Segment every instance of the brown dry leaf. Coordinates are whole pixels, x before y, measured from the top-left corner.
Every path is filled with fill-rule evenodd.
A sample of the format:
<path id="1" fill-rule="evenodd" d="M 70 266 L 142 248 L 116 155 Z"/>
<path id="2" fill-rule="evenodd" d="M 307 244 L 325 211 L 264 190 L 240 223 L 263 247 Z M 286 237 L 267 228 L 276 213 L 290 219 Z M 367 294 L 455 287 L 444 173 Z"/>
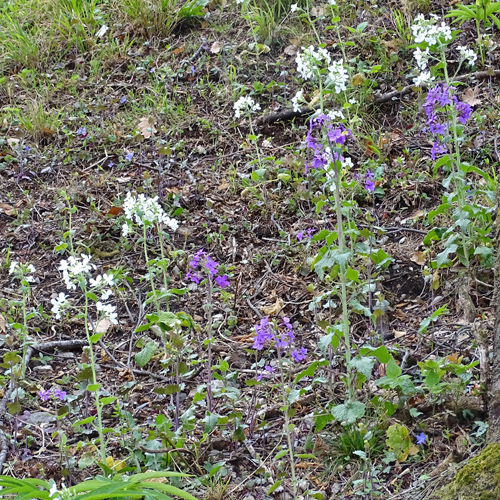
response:
<path id="1" fill-rule="evenodd" d="M 324 16 L 325 12 L 325 10 L 321 7 L 313 7 L 310 12 L 311 12 L 311 16 L 316 18 Z"/>
<path id="2" fill-rule="evenodd" d="M 288 45 L 284 50 L 284 53 L 287 55 L 291 56 L 295 56 L 299 50 L 299 47 L 295 45 L 291 44 L 292 45 Z"/>
<path id="3" fill-rule="evenodd" d="M 9 216 L 14 216 L 16 213 L 16 211 L 14 207 L 8 204 L 4 203 L 0 203 L 0 212 L 2 212 Z"/>
<path id="4" fill-rule="evenodd" d="M 425 265 L 426 261 L 426 257 L 425 253 L 421 251 L 418 251 L 414 253 L 414 255 L 409 259 L 413 262 L 421 266 Z"/>
<path id="5" fill-rule="evenodd" d="M 175 54 L 179 54 L 183 52 L 185 48 L 184 44 L 183 46 L 182 46 L 178 48 L 173 50 L 172 53 Z"/>
<path id="6" fill-rule="evenodd" d="M 111 207 L 109 211 L 108 211 L 106 215 L 111 215 L 116 216 L 120 214 L 123 210 L 123 208 L 122 207 L 118 207 L 112 206 L 114 207 Z"/>
<path id="7" fill-rule="evenodd" d="M 352 79 L 352 84 L 354 87 L 358 86 L 363 85 L 366 79 L 364 75 L 360 73 L 357 73 Z"/>
<path id="8" fill-rule="evenodd" d="M 101 319 L 96 325 L 95 328 L 95 332 L 98 333 L 106 333 L 113 324 L 108 318 L 103 318 L 105 319 Z"/>
<path id="9" fill-rule="evenodd" d="M 125 177 L 120 177 L 116 178 L 116 181 L 119 183 L 127 183 L 131 181 L 131 177 L 127 176 L 123 176 Z"/>
<path id="10" fill-rule="evenodd" d="M 464 93 L 462 97 L 462 100 L 472 106 L 477 105 L 482 103 L 482 100 L 478 98 L 479 91 L 479 87 L 477 85 L 474 89 L 468 88 Z"/>
<path id="11" fill-rule="evenodd" d="M 400 309 L 395 309 L 393 315 L 398 319 L 402 321 L 405 321 L 407 318 L 407 314 L 406 316 L 405 312 Z"/>
<path id="12" fill-rule="evenodd" d="M 261 309 L 265 314 L 269 316 L 272 315 L 276 315 L 280 312 L 284 305 L 284 303 L 283 299 L 279 298 L 278 297 L 274 305 L 269 306 L 265 306 L 261 307 Z"/>
<path id="13" fill-rule="evenodd" d="M 230 186 L 231 185 L 227 182 L 228 181 L 222 180 L 219 185 L 217 189 L 220 191 L 222 191 L 227 190 Z"/>
<path id="14" fill-rule="evenodd" d="M 144 117 L 140 119 L 140 120 L 137 126 L 139 133 L 146 139 L 150 138 L 151 136 L 155 134 L 157 130 L 154 126 L 156 122 L 155 118 L 149 117 Z"/>
<path id="15" fill-rule="evenodd" d="M 396 339 L 406 335 L 408 333 L 405 331 L 393 330 L 394 336 Z"/>
<path id="16" fill-rule="evenodd" d="M 215 41 L 209 49 L 211 53 L 216 54 L 220 52 L 221 48 L 221 46 L 219 42 L 217 41 Z"/>
<path id="17" fill-rule="evenodd" d="M 142 480 L 145 482 L 157 483 L 164 484 L 168 482 L 167 478 L 165 477 L 160 477 L 156 478 L 152 478 Z M 145 472 L 155 472 L 152 470 L 148 470 Z"/>
<path id="18" fill-rule="evenodd" d="M 321 437 L 317 436 L 315 440 L 313 450 L 313 454 L 314 454 L 319 457 L 323 456 L 327 453 L 328 453 L 330 449 L 329 446 Z"/>
<path id="19" fill-rule="evenodd" d="M 6 321 L 4 317 L 0 313 L 0 332 L 5 333 L 6 333 Z"/>
<path id="20" fill-rule="evenodd" d="M 463 356 L 459 357 L 458 353 L 454 353 L 448 356 L 446 356 L 446 360 L 447 359 L 452 363 L 456 364 L 460 364 L 462 357 Z"/>

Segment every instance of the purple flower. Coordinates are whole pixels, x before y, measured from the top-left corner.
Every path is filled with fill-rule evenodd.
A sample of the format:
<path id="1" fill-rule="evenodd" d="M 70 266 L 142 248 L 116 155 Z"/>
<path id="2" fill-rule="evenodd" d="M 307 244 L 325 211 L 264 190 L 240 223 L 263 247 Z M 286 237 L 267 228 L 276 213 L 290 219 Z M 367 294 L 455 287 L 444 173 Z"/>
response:
<path id="1" fill-rule="evenodd" d="M 209 271 L 210 272 L 212 277 L 217 273 L 217 270 L 219 266 L 219 264 L 214 261 L 210 256 L 207 256 L 207 260 L 206 261 L 205 266 Z"/>
<path id="2" fill-rule="evenodd" d="M 315 229 L 311 228 L 310 227 L 307 231 L 307 236 L 310 240 L 311 239 L 313 238 L 313 234 L 315 231 Z"/>
<path id="3" fill-rule="evenodd" d="M 259 324 L 255 325 L 256 336 L 254 340 L 254 348 L 258 350 L 262 350 L 266 341 L 274 338 L 272 330 L 272 327 L 269 322 L 269 318 L 262 318 Z"/>
<path id="4" fill-rule="evenodd" d="M 426 434 L 423 432 L 418 435 L 417 436 L 416 440 L 417 444 L 421 445 L 424 444 L 427 438 Z"/>
<path id="5" fill-rule="evenodd" d="M 366 179 L 365 183 L 365 187 L 366 191 L 373 193 L 375 189 L 375 185 L 373 181 L 374 180 Z"/>
<path id="6" fill-rule="evenodd" d="M 258 375 L 257 380 L 257 381 L 261 381 L 264 377 L 270 377 L 273 372 L 275 372 L 276 368 L 269 365 L 266 365 L 263 371 Z"/>
<path id="7" fill-rule="evenodd" d="M 127 102 L 127 98 L 124 96 L 123 96 L 120 101 L 120 104 L 125 104 L 123 103 Z"/>
<path id="8" fill-rule="evenodd" d="M 227 286 L 229 286 L 230 282 L 228 281 L 228 277 L 225 275 L 221 276 L 217 276 L 215 279 L 216 283 L 222 288 L 224 288 Z"/>
<path id="9" fill-rule="evenodd" d="M 114 166 L 114 162 L 110 161 L 108 164 L 108 168 L 112 168 Z"/>
<path id="10" fill-rule="evenodd" d="M 45 390 L 40 390 L 38 393 L 39 397 L 44 401 L 48 401 L 50 398 L 50 390 L 44 391 Z"/>
<path id="11" fill-rule="evenodd" d="M 296 236 L 298 240 L 298 241 L 302 241 L 304 237 L 305 231 L 302 231 L 298 232 Z"/>
<path id="12" fill-rule="evenodd" d="M 447 151 L 446 145 L 442 142 L 436 140 L 433 145 L 432 149 L 431 150 L 431 156 L 432 160 L 435 160 L 437 155 L 445 154 Z"/>
<path id="13" fill-rule="evenodd" d="M 455 104 L 455 107 L 458 113 L 458 117 L 457 118 L 460 123 L 465 124 L 466 122 L 469 118 L 472 111 L 472 109 L 471 105 L 465 102 L 458 101 L 457 97 L 453 95 L 453 100 Z"/>
<path id="14" fill-rule="evenodd" d="M 299 350 L 295 350 L 291 353 L 296 362 L 298 362 L 302 361 L 306 359 L 307 349 L 306 349 L 303 347 L 302 346 Z"/>
<path id="15" fill-rule="evenodd" d="M 66 392 L 58 389 L 56 389 L 54 393 L 55 397 L 56 397 L 63 402 L 67 394 Z"/>
<path id="16" fill-rule="evenodd" d="M 76 134 L 79 135 L 83 136 L 81 137 L 86 137 L 88 134 L 86 127 L 81 127 L 77 130 Z"/>
<path id="17" fill-rule="evenodd" d="M 125 157 L 126 160 L 131 161 L 134 155 L 134 153 L 132 152 L 130 152 L 126 154 Z"/>
<path id="18" fill-rule="evenodd" d="M 190 279 L 191 281 L 196 283 L 199 284 L 201 279 L 200 280 L 200 276 L 195 272 L 191 270 L 186 274 L 186 279 Z"/>

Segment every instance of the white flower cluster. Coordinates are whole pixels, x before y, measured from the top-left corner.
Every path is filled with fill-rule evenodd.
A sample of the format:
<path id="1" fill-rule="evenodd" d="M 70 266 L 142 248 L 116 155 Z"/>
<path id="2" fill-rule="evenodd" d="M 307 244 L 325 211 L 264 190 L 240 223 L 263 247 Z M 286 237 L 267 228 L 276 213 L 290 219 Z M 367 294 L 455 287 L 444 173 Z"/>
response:
<path id="1" fill-rule="evenodd" d="M 332 120 L 341 119 L 339 120 L 343 120 L 346 118 L 341 110 L 330 110 L 327 114 Z"/>
<path id="2" fill-rule="evenodd" d="M 177 230 L 179 225 L 177 220 L 168 217 L 161 206 L 158 202 L 158 196 L 152 198 L 148 198 L 143 194 L 139 194 L 136 198 L 129 192 L 128 192 L 123 205 L 123 210 L 127 219 L 132 222 L 136 222 L 140 226 L 146 223 L 162 223 L 170 227 L 173 231 Z M 128 235 L 130 228 L 128 222 L 123 224 L 122 229 L 122 234 L 124 237 Z"/>
<path id="3" fill-rule="evenodd" d="M 465 46 L 457 46 L 457 51 L 458 49 L 460 53 L 460 57 L 461 61 L 465 61 L 469 66 L 473 66 L 474 65 L 476 60 L 477 60 L 477 55 L 473 50 L 468 48 Z"/>
<path id="4" fill-rule="evenodd" d="M 84 281 L 86 284 L 86 276 L 91 270 L 96 269 L 94 265 L 90 263 L 91 256 L 89 255 L 81 254 L 81 258 L 69 256 L 67 260 L 62 260 L 58 269 L 63 272 L 63 278 L 68 290 L 76 290 L 76 282 Z"/>
<path id="5" fill-rule="evenodd" d="M 101 312 L 103 316 L 109 318 L 110 322 L 114 324 L 118 324 L 116 309 L 116 306 L 114 306 L 110 304 L 104 304 L 100 301 L 99 300 L 96 304 L 96 309 Z"/>
<path id="6" fill-rule="evenodd" d="M 31 264 L 23 264 L 16 261 L 12 261 L 10 265 L 9 271 L 9 275 L 14 274 L 16 278 L 25 280 L 28 282 L 34 282 L 34 277 L 27 273 L 36 273 L 36 268 Z"/>
<path id="7" fill-rule="evenodd" d="M 423 14 L 419 14 L 415 19 L 414 23 L 411 27 L 414 37 L 416 43 L 426 42 L 430 47 L 440 43 L 443 38 L 445 42 L 451 40 L 452 36 L 450 27 L 443 20 L 440 25 L 435 24 L 439 19 L 437 15 L 432 14 L 430 19 L 426 20 Z"/>
<path id="8" fill-rule="evenodd" d="M 335 88 L 336 94 L 346 90 L 346 84 L 349 77 L 348 73 L 344 66 L 342 61 L 334 61 L 332 65 L 328 69 L 328 83 L 332 84 Z"/>
<path id="9" fill-rule="evenodd" d="M 327 66 L 331 63 L 331 58 L 327 50 L 323 48 L 320 48 L 316 51 L 312 45 L 307 48 L 303 48 L 303 52 L 298 52 L 296 58 L 297 70 L 304 80 L 312 80 L 316 79 L 322 66 Z"/>
<path id="10" fill-rule="evenodd" d="M 413 54 L 415 59 L 417 63 L 418 68 L 422 71 L 424 71 L 427 67 L 427 66 L 430 56 L 429 46 L 423 51 L 418 47 L 417 47 Z"/>
<path id="11" fill-rule="evenodd" d="M 292 4 L 291 7 L 291 11 L 292 13 L 296 12 L 297 8 L 298 8 L 298 4 Z"/>
<path id="12" fill-rule="evenodd" d="M 430 71 L 422 71 L 417 77 L 413 79 L 413 81 L 416 86 L 420 86 L 423 84 L 430 84 L 434 79 L 435 81 L 435 77 L 431 76 L 431 75 Z"/>
<path id="13" fill-rule="evenodd" d="M 61 319 L 61 312 L 60 314 L 61 308 L 63 308 L 68 303 L 67 301 L 67 297 L 63 292 L 59 293 L 57 297 L 51 300 L 52 305 L 51 312 L 55 314 L 56 315 L 56 319 Z"/>
<path id="14" fill-rule="evenodd" d="M 90 278 L 89 282 L 92 288 L 96 288 L 103 289 L 102 291 L 101 300 L 107 300 L 112 294 L 112 290 L 104 288 L 114 286 L 114 277 L 110 274 L 105 274 L 103 275 L 99 275 L 94 279 Z"/>
<path id="15" fill-rule="evenodd" d="M 249 114 L 253 112 L 261 109 L 259 104 L 254 101 L 255 100 L 248 96 L 245 97 L 243 96 L 237 100 L 233 106 L 235 111 L 235 117 L 240 118 L 242 112 L 245 114 Z"/>
<path id="16" fill-rule="evenodd" d="M 293 107 L 294 112 L 299 112 L 300 110 L 300 104 L 298 103 L 305 103 L 304 93 L 302 89 L 301 88 L 291 100 Z"/>

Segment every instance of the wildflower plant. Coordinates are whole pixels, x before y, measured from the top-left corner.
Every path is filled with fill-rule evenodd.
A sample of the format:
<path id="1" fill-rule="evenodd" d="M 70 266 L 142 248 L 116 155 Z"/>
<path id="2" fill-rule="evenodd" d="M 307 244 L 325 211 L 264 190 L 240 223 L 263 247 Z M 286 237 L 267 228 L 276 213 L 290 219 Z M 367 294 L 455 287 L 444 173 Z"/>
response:
<path id="1" fill-rule="evenodd" d="M 206 283 L 207 299 L 204 307 L 207 312 L 207 331 L 208 363 L 207 400 L 208 411 L 212 412 L 213 403 L 212 388 L 212 348 L 213 338 L 212 325 L 213 295 L 214 283 L 223 289 L 230 285 L 227 274 L 221 274 L 221 265 L 213 260 L 203 249 L 199 249 L 194 255 L 188 265 L 189 269 L 185 277 L 198 285 Z"/>
<path id="2" fill-rule="evenodd" d="M 297 495 L 297 487 L 293 443 L 292 436 L 293 426 L 290 421 L 289 408 L 299 395 L 300 391 L 294 390 L 287 382 L 288 368 L 305 361 L 307 354 L 307 348 L 294 346 L 295 336 L 293 327 L 288 317 L 281 317 L 281 324 L 266 317 L 254 326 L 255 334 L 253 347 L 258 352 L 272 349 L 276 352 L 278 372 L 283 403 L 284 423 L 284 430 L 287 437 L 288 450 L 278 453 L 277 460 L 287 451 L 290 459 L 292 485 L 295 499 Z M 276 371 L 276 367 L 266 363 L 264 369 L 257 373 L 256 381 L 261 383 L 269 378 L 273 378 Z M 255 369 L 259 370 L 259 365 L 257 361 Z"/>
<path id="3" fill-rule="evenodd" d="M 70 255 L 67 259 L 61 260 L 58 270 L 62 272 L 62 277 L 67 289 L 71 293 L 79 290 L 84 293 L 85 301 L 83 309 L 77 314 L 78 318 L 83 319 L 86 337 L 88 342 L 91 373 L 91 383 L 87 385 L 86 390 L 95 394 L 97 424 L 93 423 L 95 416 L 88 417 L 87 423 L 91 423 L 99 434 L 100 458 L 104 464 L 106 458 L 106 443 L 102 418 L 102 412 L 104 405 L 114 401 L 114 398 L 102 398 L 101 384 L 97 382 L 97 376 L 96 361 L 93 347 L 101 338 L 107 329 L 102 327 L 102 320 L 107 320 L 112 324 L 118 324 L 118 318 L 115 305 L 107 303 L 113 294 L 112 288 L 116 285 L 114 277 L 110 272 L 93 277 L 92 273 L 96 271 L 96 267 L 91 261 L 91 256 L 83 253 L 79 256 Z M 51 310 L 57 319 L 61 319 L 61 310 L 75 308 L 71 304 L 69 298 L 64 292 L 60 292 L 55 298 L 51 300 L 52 306 Z M 95 320 L 92 319 L 91 308 L 91 302 L 95 302 Z M 39 395 L 44 400 L 51 395 L 42 390 Z M 55 396 L 62 400 L 66 394 L 61 391 Z"/>

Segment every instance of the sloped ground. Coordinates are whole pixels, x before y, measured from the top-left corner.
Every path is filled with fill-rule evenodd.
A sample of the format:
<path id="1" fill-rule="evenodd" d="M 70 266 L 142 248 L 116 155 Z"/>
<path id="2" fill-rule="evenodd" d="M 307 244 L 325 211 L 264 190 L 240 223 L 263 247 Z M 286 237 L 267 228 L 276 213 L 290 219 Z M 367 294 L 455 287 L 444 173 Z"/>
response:
<path id="1" fill-rule="evenodd" d="M 98 473 L 96 434 L 89 425 L 73 425 L 95 413 L 84 370 L 90 359 L 80 344 L 54 350 L 47 342 L 86 340 L 83 321 L 72 313 L 57 321 L 50 312 L 52 299 L 67 290 L 58 267 L 68 255 L 54 249 L 71 238 L 75 253 L 90 253 L 98 271 L 123 270 L 114 294 L 119 319 L 95 345 L 99 381 L 107 394 L 119 399 L 104 408 L 104 426 L 112 429 L 106 455 L 133 468 L 182 470 L 200 478 L 183 485 L 198 498 L 292 498 L 292 487 L 286 480 L 274 493 L 267 493 L 276 480 L 291 477 L 288 457 L 274 458 L 286 446 L 280 384 L 276 377 L 252 385 L 264 364 L 256 365 L 253 325 L 266 316 L 291 318 L 298 345 L 307 348 L 307 359 L 291 369 L 293 376 L 322 358 L 330 363 L 305 378 L 295 385 L 304 390 L 293 404 L 293 441 L 299 494 L 322 492 L 325 498 L 400 498 L 404 491 L 417 495 L 424 475 L 436 480 L 451 462 L 466 458 L 482 444 L 484 411 L 478 366 L 466 371 L 472 375 L 457 391 L 454 377 L 442 379 L 449 385 L 435 395 L 424 393 L 410 397 L 391 417 L 382 409 L 385 399 L 398 403 L 396 393 L 384 392 L 373 383 L 387 374 L 385 364 L 376 364 L 371 379 L 357 389 L 357 398 L 370 403 L 360 431 L 331 421 L 319 432 L 314 432 L 316 415 L 330 414 L 330 405 L 345 400 L 343 347 L 322 353 L 317 345 L 341 313 L 336 296 L 330 309 L 316 299 L 337 284 L 334 274 L 321 281 L 310 265 L 323 243 L 306 236 L 337 228 L 333 204 L 316 211 L 316 203 L 325 196 L 318 174 L 304 175 L 309 114 L 258 126 L 258 116 L 283 112 L 303 84 L 294 64 L 297 49 L 315 42 L 310 26 L 282 4 L 282 16 L 266 39 L 266 21 L 253 37 L 238 5 L 216 3 L 205 6 L 206 19 L 180 24 L 171 34 L 151 33 L 140 17 L 126 17 L 124 5 L 103 3 L 93 25 L 72 13 L 78 42 L 63 30 L 50 32 L 56 4 L 2 4 L 3 11 L 21 22 L 26 34 L 37 33 L 37 54 L 16 59 L 7 36 L 22 46 L 6 16 L 2 22 L 0 205 L 0 245 L 5 265 L 0 277 L 2 294 L 0 330 L 3 354 L 24 348 L 14 325 L 23 321 L 19 283 L 9 275 L 10 261 L 31 263 L 36 269 L 27 304 L 30 342 L 37 343 L 23 379 L 4 357 L 2 406 L 19 401 L 2 419 L 8 443 L 4 473 L 73 484 Z M 473 337 L 479 325 L 487 334 L 491 319 L 492 272 L 486 260 L 473 256 L 468 274 L 455 256 L 451 265 L 436 272 L 427 269 L 442 247 L 422 243 L 431 227 L 427 215 L 443 203 L 443 169 L 433 172 L 430 137 L 422 132 L 424 93 L 416 91 L 376 106 L 373 101 L 408 84 L 412 66 L 409 24 L 422 5 L 400 6 L 400 30 L 392 6 L 340 4 L 340 38 L 344 40 L 352 76 L 363 73 L 366 84 L 348 87 L 355 100 L 348 153 L 354 164 L 348 178 L 371 169 L 376 173 L 375 194 L 365 192 L 362 181 L 347 194 L 359 207 L 352 212 L 358 226 L 373 229 L 377 246 L 393 258 L 388 266 L 377 269 L 358 258 L 361 282 L 349 291 L 365 307 L 385 298 L 388 304 L 376 327 L 362 313 L 350 316 L 353 352 L 365 344 L 386 346 L 417 385 L 424 379 L 416 363 L 439 358 L 466 365 L 479 359 L 481 345 Z M 184 332 L 181 351 L 187 371 L 177 380 L 167 365 L 175 350 L 152 330 L 133 334 L 155 307 L 143 304 L 151 288 L 140 234 L 122 238 L 123 201 L 128 191 L 158 197 L 160 204 L 180 225 L 167 239 L 169 288 L 190 290 L 169 300 L 170 311 L 190 314 L 196 324 Z M 457 93 L 475 106 L 462 148 L 465 160 L 488 171 L 497 163 L 498 80 L 493 76 L 467 79 Z M 202 248 L 225 269 L 231 286 L 215 292 L 212 317 L 216 427 L 206 419 L 205 399 L 192 403 L 207 381 L 207 288 L 185 279 L 193 253 Z M 427 438 L 414 455 L 396 462 L 387 460 L 386 430 L 395 423 L 408 427 L 412 443 L 423 432 Z M 334 59 L 342 56 L 335 29 L 328 30 L 331 16 L 317 11 L 316 29 Z M 235 118 L 233 105 L 241 95 L 251 95 L 261 108 L 251 119 Z M 363 440 L 367 428 L 375 435 L 363 462 L 341 439 Z M 418 332 L 422 321 L 446 303 L 448 311 L 423 334 Z M 148 231 L 150 258 L 160 257 L 160 237 L 154 229 Z M 143 367 L 136 356 L 149 341 L 157 344 L 157 351 Z M 465 24 L 456 45 L 475 42 L 474 24 Z M 251 175 L 257 170 L 254 134 L 267 172 L 260 180 Z M 498 50 L 486 53 L 486 67 L 498 68 Z M 65 398 L 40 399 L 39 391 L 65 391 Z M 491 208 L 492 202 L 479 192 L 471 203 Z M 372 272 L 379 296 L 363 288 Z M 176 436 L 172 425 L 180 414 L 187 418 Z M 71 292 L 72 304 L 83 306 L 81 292 Z M 451 226 L 452 216 L 444 212 L 438 225 Z M 307 97 L 313 101 L 315 87 L 305 85 Z M 180 392 L 169 394 L 168 387 L 180 382 Z M 476 223 L 488 235 L 490 221 Z M 101 38 L 96 35 L 102 24 L 110 28 Z M 471 181 L 484 188 L 484 179 L 471 176 Z M 490 29 L 493 49 L 499 33 Z M 456 58 L 449 49 L 450 66 L 456 67 Z M 447 5 L 429 6 L 439 14 Z M 366 22 L 365 29 L 346 30 Z M 255 11 L 249 21 L 257 26 Z"/>

